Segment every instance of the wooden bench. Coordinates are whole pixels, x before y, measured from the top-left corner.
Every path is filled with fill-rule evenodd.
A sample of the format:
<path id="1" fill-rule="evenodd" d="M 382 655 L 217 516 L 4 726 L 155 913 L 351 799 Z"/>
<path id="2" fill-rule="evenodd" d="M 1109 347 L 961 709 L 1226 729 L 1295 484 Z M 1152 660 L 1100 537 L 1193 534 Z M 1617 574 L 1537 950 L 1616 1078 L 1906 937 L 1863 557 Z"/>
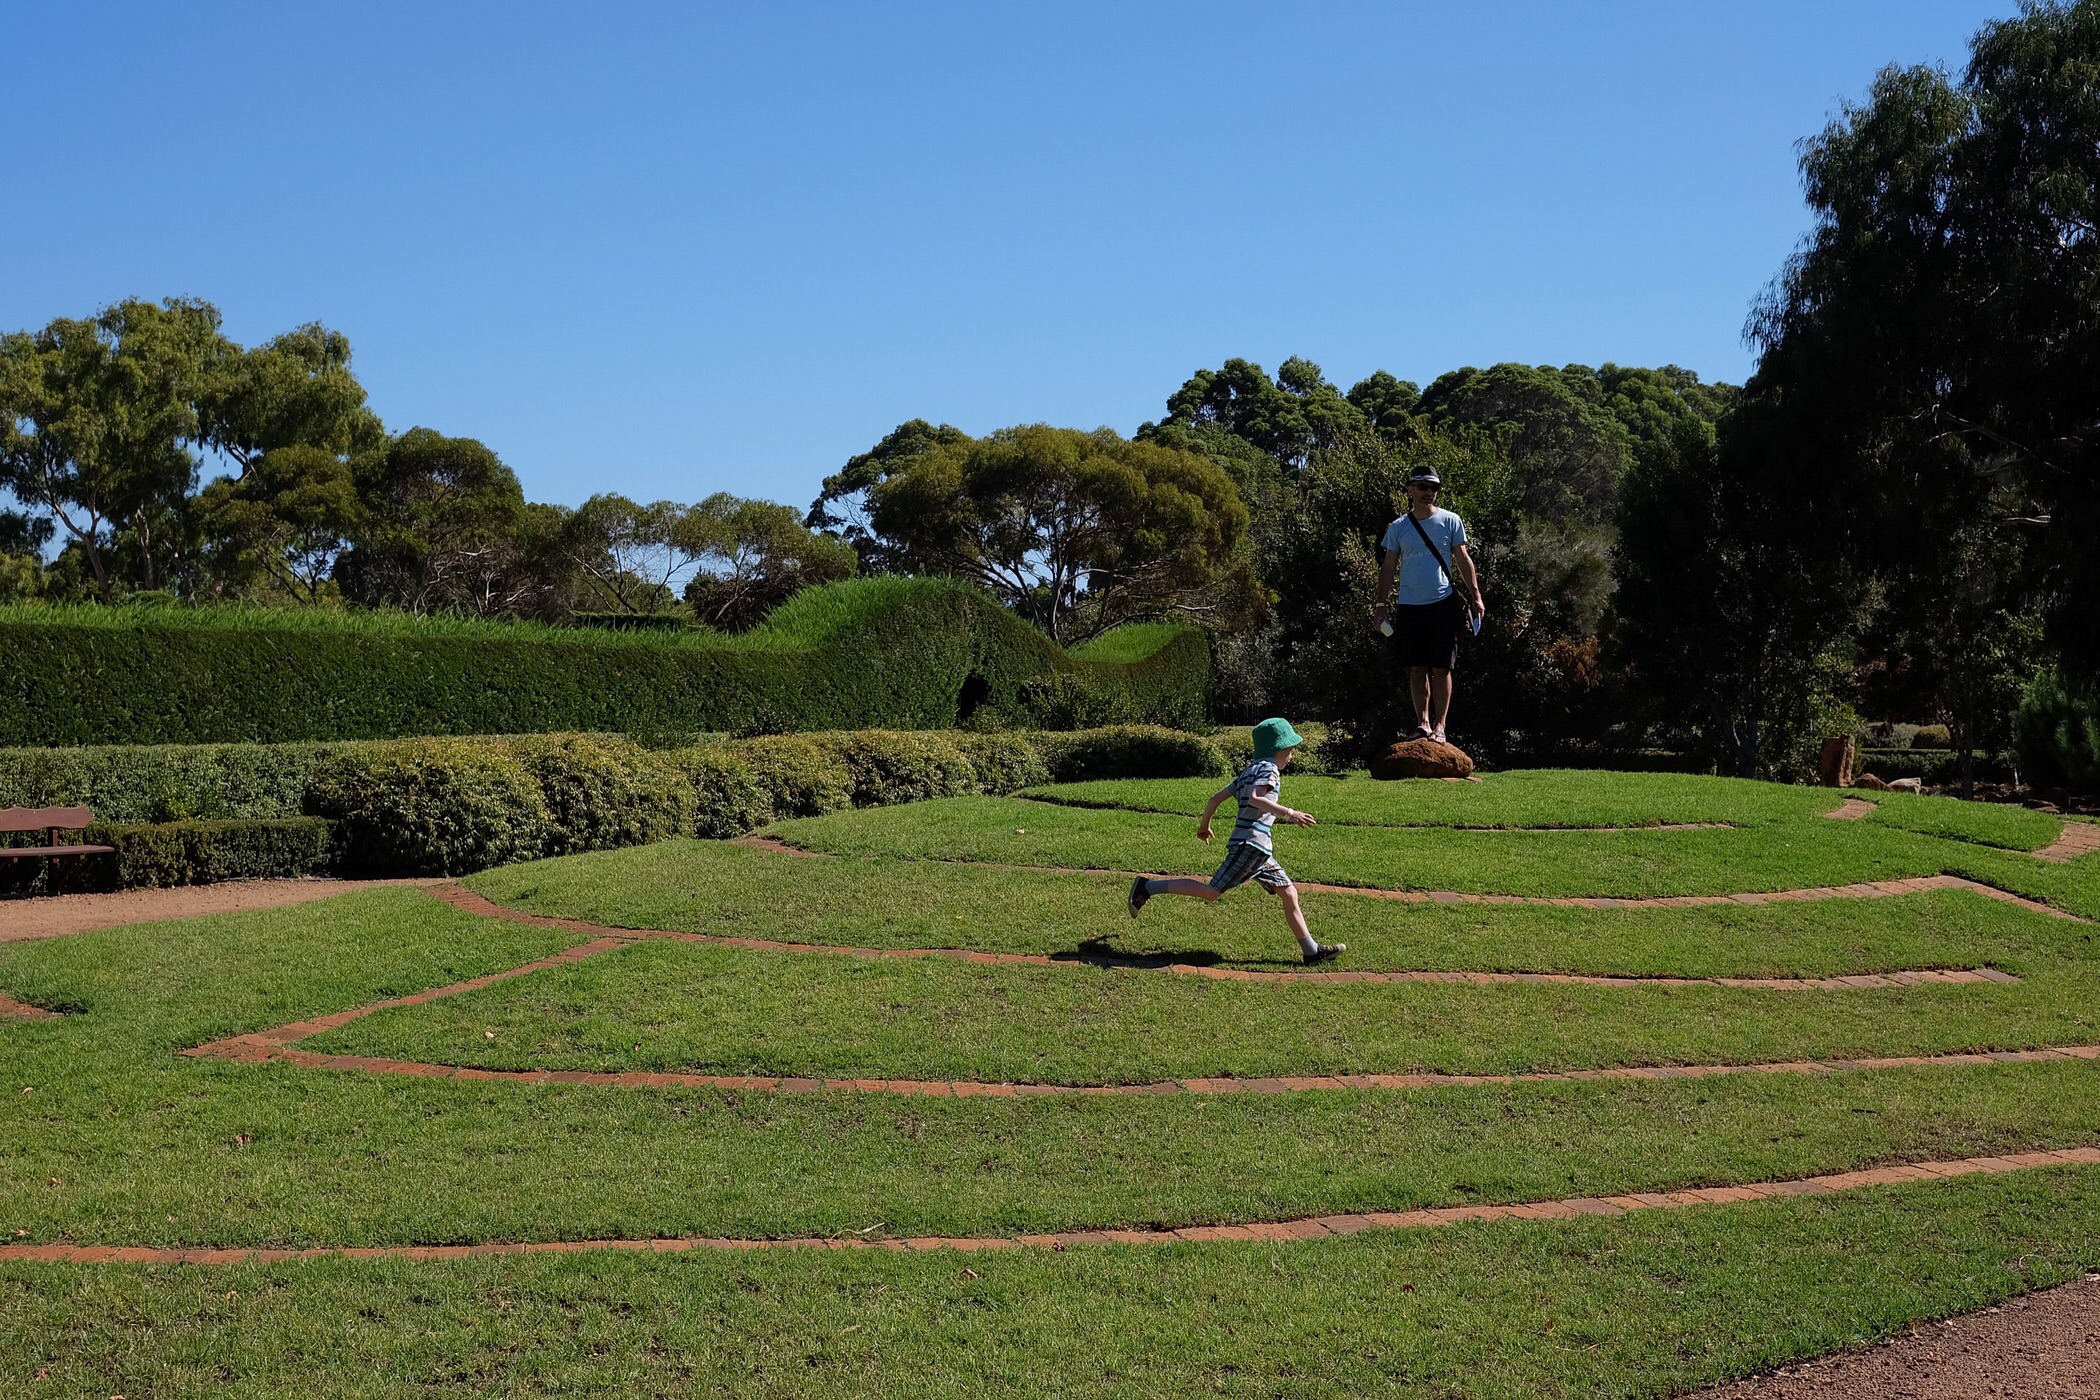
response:
<path id="1" fill-rule="evenodd" d="M 54 862 L 51 884 L 55 892 L 63 873 L 72 867 L 55 863 L 69 860 L 74 864 L 91 855 L 114 853 L 114 846 L 60 843 L 60 832 L 81 832 L 95 821 L 91 809 L 84 807 L 0 808 L 0 836 L 39 831 L 47 832 L 47 844 L 36 846 L 0 845 L 0 860 L 40 859 Z"/>

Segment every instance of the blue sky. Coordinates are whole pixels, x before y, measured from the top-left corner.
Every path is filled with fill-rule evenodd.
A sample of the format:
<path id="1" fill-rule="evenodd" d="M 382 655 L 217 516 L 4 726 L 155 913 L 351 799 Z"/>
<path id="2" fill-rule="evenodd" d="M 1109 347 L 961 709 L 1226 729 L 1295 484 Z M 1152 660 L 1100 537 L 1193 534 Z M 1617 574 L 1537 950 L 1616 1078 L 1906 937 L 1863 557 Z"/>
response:
<path id="1" fill-rule="evenodd" d="M 1744 377 L 1744 314 L 1806 229 L 1793 152 L 1887 63 L 1964 62 L 1968 36 L 2013 0 L 1764 0 L 1760 3 L 1199 4 L 307 5 L 102 4 L 10 5 L 4 66 L 12 207 L 0 225 L 0 330 L 32 327 L 130 295 L 206 297 L 247 344 L 316 318 L 349 334 L 359 374 L 386 423 L 482 438 L 518 472 L 532 498 L 574 503 L 598 489 L 690 500 L 719 489 L 806 505 L 824 473 L 916 415 L 979 432 L 1030 420 L 1134 431 L 1192 371 L 1238 354 L 1269 366 L 1302 353 L 1344 386 L 1378 367 L 1423 382 L 1448 368 L 1499 361 L 1680 364 L 1712 380 Z"/>

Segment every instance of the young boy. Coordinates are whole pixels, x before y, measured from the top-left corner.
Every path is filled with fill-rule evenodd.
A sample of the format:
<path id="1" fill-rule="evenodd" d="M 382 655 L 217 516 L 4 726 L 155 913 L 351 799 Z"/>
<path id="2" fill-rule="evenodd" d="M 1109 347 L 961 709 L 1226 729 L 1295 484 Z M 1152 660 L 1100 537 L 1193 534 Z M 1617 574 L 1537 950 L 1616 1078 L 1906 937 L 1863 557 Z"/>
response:
<path id="1" fill-rule="evenodd" d="M 1266 719 L 1253 728 L 1254 761 L 1210 799 L 1198 824 L 1197 839 L 1210 842 L 1212 815 L 1228 796 L 1238 799 L 1237 817 L 1224 862 L 1208 882 L 1187 878 L 1151 879 L 1136 877 L 1128 895 L 1128 910 L 1134 919 L 1151 896 L 1162 894 L 1184 895 L 1210 902 L 1251 878 L 1281 899 L 1289 926 L 1307 964 L 1328 960 L 1347 950 L 1344 943 L 1321 944 L 1310 936 L 1294 884 L 1272 855 L 1271 828 L 1277 817 L 1296 825 L 1315 825 L 1314 817 L 1279 803 L 1281 772 L 1302 740 L 1285 718 Z"/>

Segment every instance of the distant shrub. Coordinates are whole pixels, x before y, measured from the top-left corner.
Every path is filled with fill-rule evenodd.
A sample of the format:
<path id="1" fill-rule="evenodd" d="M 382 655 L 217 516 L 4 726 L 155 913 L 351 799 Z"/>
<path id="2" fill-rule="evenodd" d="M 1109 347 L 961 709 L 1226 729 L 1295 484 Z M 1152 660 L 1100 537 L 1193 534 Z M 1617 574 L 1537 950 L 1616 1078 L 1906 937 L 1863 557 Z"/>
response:
<path id="1" fill-rule="evenodd" d="M 2014 740 L 2024 777 L 2034 786 L 2063 788 L 2080 793 L 2100 793 L 2100 693 L 2075 689 L 2054 674 L 2040 676 L 2027 690 L 2013 720 Z"/>
<path id="2" fill-rule="evenodd" d="M 694 800 L 694 835 L 704 839 L 726 839 L 746 833 L 775 819 L 772 795 L 735 744 L 722 743 L 689 748 L 670 755 L 687 778 Z"/>
<path id="3" fill-rule="evenodd" d="M 625 739 L 577 735 L 543 735 L 510 740 L 507 747 L 537 785 L 550 819 L 545 854 L 555 855 L 649 843 L 689 832 L 694 816 L 693 788 L 679 766 Z"/>
<path id="4" fill-rule="evenodd" d="M 193 819 L 265 818 L 298 816 L 310 778 L 324 762 L 352 746 L 345 744 L 299 743 L 270 745 L 219 744 L 0 749 L 0 806 L 86 805 L 105 821 L 133 824 Z"/>
<path id="5" fill-rule="evenodd" d="M 1347 766 L 1345 754 L 1330 753 L 1330 749 L 1342 747 L 1332 744 L 1328 725 L 1308 721 L 1294 724 L 1304 741 L 1295 751 L 1289 771 L 1299 774 L 1327 774 L 1340 771 Z M 1223 731 L 1212 736 L 1212 741 L 1221 751 L 1235 773 L 1253 761 L 1252 726 Z"/>
<path id="6" fill-rule="evenodd" d="M 232 880 L 288 878 L 317 873 L 327 868 L 331 858 L 330 823 L 316 818 L 300 817 L 270 820 L 211 820 L 145 824 L 105 825 L 89 828 L 88 842 L 115 846 L 116 854 L 105 859 L 105 872 L 94 879 L 100 887 L 112 889 L 206 884 Z"/>
<path id="7" fill-rule="evenodd" d="M 0 864 L 0 889 L 17 894 L 178 886 L 248 879 L 291 878 L 325 871 L 333 858 L 330 824 L 314 817 L 257 820 L 191 820 L 161 823 L 96 823 L 85 830 L 82 843 L 115 847 L 114 854 L 90 857 L 59 872 L 47 862 L 11 860 Z"/>
<path id="8" fill-rule="evenodd" d="M 955 742 L 969 759 L 981 791 L 997 795 L 1048 782 L 1049 771 L 1037 747 L 1020 734 L 1008 732 L 964 733 L 955 736 Z"/>
<path id="9" fill-rule="evenodd" d="M 853 806 L 853 774 L 839 756 L 816 739 L 808 736 L 777 736 L 738 741 L 733 746 L 748 771 L 770 796 L 771 820 L 820 815 Z"/>
<path id="10" fill-rule="evenodd" d="M 866 730 L 813 736 L 816 743 L 838 757 L 850 776 L 854 805 L 865 807 L 969 794 L 980 790 L 972 763 L 959 745 L 946 735 L 937 733 Z"/>
<path id="11" fill-rule="evenodd" d="M 1910 746 L 1916 749 L 1930 749 L 1945 750 L 1951 748 L 1952 742 L 1950 731 L 1946 725 L 1938 724 L 1919 726 L 1911 737 Z"/>
<path id="12" fill-rule="evenodd" d="M 1226 776 L 1232 771 L 1224 754 L 1211 740 L 1195 734 L 1148 726 L 1115 726 L 1068 734 L 1043 733 L 1034 737 L 1052 781 L 1061 783 L 1116 778 L 1166 778 Z"/>
<path id="13" fill-rule="evenodd" d="M 334 820 L 338 857 L 348 869 L 396 874 L 455 875 L 541 855 L 546 848 L 554 826 L 537 782 L 517 757 L 486 741 L 423 739 L 369 747 L 338 756 L 320 768 L 305 798 L 310 814 Z"/>

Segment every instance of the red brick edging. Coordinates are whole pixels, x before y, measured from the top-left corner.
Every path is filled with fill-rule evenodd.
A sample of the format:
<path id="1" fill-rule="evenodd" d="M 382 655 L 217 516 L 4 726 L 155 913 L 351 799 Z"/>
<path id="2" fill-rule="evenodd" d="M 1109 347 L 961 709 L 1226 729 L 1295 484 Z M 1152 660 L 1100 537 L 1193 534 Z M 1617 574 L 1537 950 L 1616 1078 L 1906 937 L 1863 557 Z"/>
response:
<path id="1" fill-rule="evenodd" d="M 1109 1229 L 994 1237 L 845 1237 L 758 1239 L 696 1237 L 492 1243 L 465 1245 L 284 1248 L 139 1247 L 60 1244 L 0 1244 L 0 1262 L 183 1264 L 216 1265 L 287 1262 L 331 1257 L 439 1261 L 480 1257 L 603 1252 L 677 1253 L 710 1250 L 880 1249 L 910 1251 L 1036 1248 L 1057 1251 L 1082 1246 L 1187 1242 L 1281 1242 L 1351 1235 L 1367 1230 L 1436 1228 L 1474 1221 L 1515 1220 L 1540 1221 L 1828 1194 L 1872 1187 L 2070 1165 L 2100 1165 L 2100 1148 L 2085 1147 L 1915 1164 L 1737 1186 L 1551 1200 L 1513 1205 L 1480 1205 L 1318 1216 L 1283 1221 L 1154 1229 Z"/>

